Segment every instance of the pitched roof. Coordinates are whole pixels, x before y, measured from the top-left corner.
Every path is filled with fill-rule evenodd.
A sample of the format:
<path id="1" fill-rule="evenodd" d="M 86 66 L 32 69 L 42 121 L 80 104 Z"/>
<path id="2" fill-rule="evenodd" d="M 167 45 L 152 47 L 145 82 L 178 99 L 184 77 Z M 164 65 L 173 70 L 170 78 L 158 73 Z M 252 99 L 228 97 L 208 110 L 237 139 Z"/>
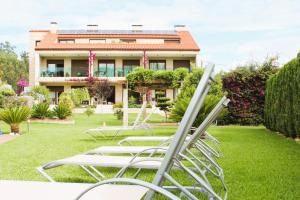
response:
<path id="1" fill-rule="evenodd" d="M 60 30 L 55 34 L 48 32 L 43 39 L 38 45 L 35 49 L 40 51 L 45 50 L 124 50 L 128 51 L 132 50 L 169 51 L 198 51 L 200 50 L 198 46 L 191 35 L 188 31 L 144 31 L 140 32 L 122 31 L 101 31 L 94 32 L 79 30 Z M 99 39 L 110 38 L 133 39 L 137 39 L 141 38 L 148 39 L 169 39 L 180 40 L 180 43 L 147 44 L 131 43 L 130 44 L 118 43 L 91 44 L 90 43 L 84 44 L 83 43 L 65 44 L 56 42 L 60 39 L 76 39 L 78 38 L 95 38 Z M 38 30 L 32 30 L 35 31 L 40 31 Z"/>

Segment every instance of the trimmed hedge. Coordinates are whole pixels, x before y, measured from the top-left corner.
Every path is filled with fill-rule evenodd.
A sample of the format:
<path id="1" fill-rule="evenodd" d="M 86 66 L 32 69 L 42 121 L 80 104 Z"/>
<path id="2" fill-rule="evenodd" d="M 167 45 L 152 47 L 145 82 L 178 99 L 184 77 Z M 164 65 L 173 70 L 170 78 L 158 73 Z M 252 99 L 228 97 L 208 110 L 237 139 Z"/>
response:
<path id="1" fill-rule="evenodd" d="M 265 126 L 269 129 L 275 131 L 281 132 L 287 136 L 293 137 L 300 136 L 300 52 L 297 57 L 286 64 L 284 66 L 278 73 L 274 75 L 267 81 L 267 85 L 265 105 Z"/>

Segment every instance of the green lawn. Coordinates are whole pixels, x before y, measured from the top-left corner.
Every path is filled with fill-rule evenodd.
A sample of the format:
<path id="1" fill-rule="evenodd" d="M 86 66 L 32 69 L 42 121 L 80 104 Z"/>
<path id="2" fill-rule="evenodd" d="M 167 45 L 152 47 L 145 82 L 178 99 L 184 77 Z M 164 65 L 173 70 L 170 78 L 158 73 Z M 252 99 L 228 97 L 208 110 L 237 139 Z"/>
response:
<path id="1" fill-rule="evenodd" d="M 223 143 L 221 145 L 224 156 L 220 161 L 221 166 L 223 166 L 225 174 L 225 179 L 229 188 L 229 199 L 300 199 L 300 145 L 292 140 L 270 132 L 263 127 L 251 127 L 227 126 L 225 127 L 211 127 L 209 131 Z M 123 132 L 121 137 L 114 141 L 110 138 L 102 139 L 97 142 L 92 141 L 86 135 L 82 134 L 83 130 L 101 125 L 105 121 L 107 125 L 120 125 L 122 121 L 117 121 L 113 115 L 94 115 L 89 118 L 84 115 L 78 114 L 73 117 L 76 121 L 75 125 L 38 124 L 38 123 L 31 124 L 28 133 L 26 124 L 22 124 L 22 130 L 26 133 L 14 140 L 0 145 L 0 179 L 34 180 L 45 181 L 35 168 L 50 161 L 85 152 L 102 145 L 116 145 L 118 140 L 126 136 L 130 135 L 130 132 Z M 72 167 L 60 167 L 49 171 L 52 176 L 57 180 L 67 182 L 94 182 L 94 180 L 78 167 Z M 175 127 L 162 127 L 154 129 L 155 135 L 170 135 L 174 133 Z M 147 171 L 141 177 L 142 179 L 151 180 L 153 172 Z M 118 170 L 112 169 L 105 169 L 104 172 L 110 177 Z M 154 122 L 158 122 L 163 120 L 161 116 L 155 115 L 150 119 Z M 145 131 L 135 131 L 133 135 L 145 135 Z M 1 129 L 8 132 L 8 126 L 1 123 Z M 134 120 L 135 116 L 131 115 L 129 119 Z"/>

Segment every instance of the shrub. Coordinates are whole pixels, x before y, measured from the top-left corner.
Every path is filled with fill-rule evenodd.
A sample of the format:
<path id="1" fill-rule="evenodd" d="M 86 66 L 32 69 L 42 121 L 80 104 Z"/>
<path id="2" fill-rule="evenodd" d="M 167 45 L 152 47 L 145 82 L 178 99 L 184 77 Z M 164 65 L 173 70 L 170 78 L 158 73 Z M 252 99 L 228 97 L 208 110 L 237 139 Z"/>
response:
<path id="1" fill-rule="evenodd" d="M 186 76 L 187 76 L 189 72 L 188 69 L 184 68 L 178 68 L 174 70 L 174 77 L 172 85 L 173 88 L 178 88 L 181 86 L 182 80 L 183 82 Z"/>
<path id="2" fill-rule="evenodd" d="M 59 104 L 62 105 L 66 107 L 70 110 L 72 110 L 74 108 L 74 104 L 72 100 L 71 95 L 68 93 L 63 92 L 59 97 Z"/>
<path id="3" fill-rule="evenodd" d="M 32 115 L 30 115 L 34 118 L 43 119 L 49 116 L 50 115 L 49 112 L 49 104 L 47 103 L 40 103 L 33 106 Z"/>
<path id="4" fill-rule="evenodd" d="M 270 59 L 266 61 L 260 66 L 253 64 L 249 64 L 245 66 L 239 68 L 225 75 L 222 80 L 224 89 L 227 93 L 227 97 L 230 99 L 230 103 L 228 105 L 228 116 L 226 122 L 230 124 L 255 125 L 262 124 L 264 120 L 264 112 L 265 90 L 266 82 L 270 75 L 274 74 L 278 70 L 274 59 Z"/>
<path id="5" fill-rule="evenodd" d="M 75 88 L 77 89 L 72 89 L 71 92 L 71 98 L 73 102 L 75 105 L 76 106 L 80 106 L 83 101 L 88 101 L 90 100 L 90 96 L 88 91 L 87 88 Z"/>
<path id="6" fill-rule="evenodd" d="M 11 102 L 12 99 L 14 99 L 15 95 L 14 89 L 13 91 L 11 88 L 5 87 L 1 87 L 0 90 L 0 107 L 3 108 L 7 108 L 7 104 Z"/>
<path id="7" fill-rule="evenodd" d="M 294 137 L 300 136 L 300 54 L 298 54 L 297 58 L 293 59 L 289 63 L 285 64 L 283 68 L 276 74 L 271 77 L 267 82 L 266 94 L 265 103 L 265 124 L 268 129 L 275 131 L 281 132 L 287 136 Z"/>
<path id="8" fill-rule="evenodd" d="M 87 108 L 84 113 L 89 117 L 95 113 L 95 110 L 90 107 L 87 107 Z"/>
<path id="9" fill-rule="evenodd" d="M 70 108 L 66 104 L 60 103 L 53 109 L 53 111 L 56 117 L 58 117 L 60 119 L 66 119 L 67 117 L 72 115 L 72 112 Z"/>
<path id="10" fill-rule="evenodd" d="M 117 116 L 117 119 L 120 120 L 123 118 L 123 113 L 122 109 L 118 108 L 114 110 L 114 115 Z"/>
<path id="11" fill-rule="evenodd" d="M 188 74 L 183 83 L 181 88 L 181 92 L 178 94 L 173 107 L 171 111 L 171 115 L 170 116 L 174 121 L 179 122 L 180 122 L 187 108 L 199 82 L 203 74 L 203 69 L 195 69 L 191 72 L 193 73 Z M 212 84 L 211 89 L 209 92 L 209 94 L 206 98 L 194 123 L 193 126 L 199 126 L 202 121 L 204 120 L 207 115 L 213 108 L 224 94 L 221 89 L 222 88 L 221 83 L 220 81 L 217 81 Z"/>
<path id="12" fill-rule="evenodd" d="M 19 126 L 20 123 L 28 119 L 30 115 L 30 109 L 27 107 L 15 107 L 13 108 L 8 108 L 1 111 L 0 112 L 0 120 L 1 120 L 10 125 L 11 133 L 15 133 L 19 134 L 20 133 Z"/>
<path id="13" fill-rule="evenodd" d="M 123 108 L 123 103 L 117 103 L 113 105 L 113 109 L 119 108 Z"/>
<path id="14" fill-rule="evenodd" d="M 168 114 L 170 110 L 172 103 L 170 102 L 170 98 L 165 97 L 165 93 L 163 92 L 156 92 L 157 100 L 156 98 L 157 106 L 157 107 L 165 113 L 165 118 L 166 122 L 168 118 Z"/>
<path id="15" fill-rule="evenodd" d="M 47 87 L 43 86 L 34 86 L 29 94 L 30 96 L 34 97 L 34 99 L 42 101 L 45 101 L 49 103 L 50 101 L 50 92 Z"/>

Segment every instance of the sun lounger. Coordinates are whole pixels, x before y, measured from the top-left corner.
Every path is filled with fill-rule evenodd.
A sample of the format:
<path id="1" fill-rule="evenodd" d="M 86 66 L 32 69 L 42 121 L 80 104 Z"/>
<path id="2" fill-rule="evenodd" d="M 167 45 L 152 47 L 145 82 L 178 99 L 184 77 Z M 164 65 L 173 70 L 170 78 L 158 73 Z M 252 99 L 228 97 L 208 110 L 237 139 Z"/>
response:
<path id="1" fill-rule="evenodd" d="M 46 182 L 24 181 L 12 181 L 0 180 L 0 189 L 1 199 L 6 200 L 18 200 L 22 199 L 31 200 L 73 200 L 77 199 L 84 200 L 116 200 L 120 199 L 125 200 L 138 200 L 142 199 L 145 194 L 151 189 L 163 195 L 169 199 L 178 200 L 180 199 L 168 191 L 161 188 L 146 182 L 138 180 L 130 179 L 111 179 L 96 184 L 74 183 L 60 183 Z M 121 183 L 127 183 L 126 185 L 114 184 L 110 183 Z"/>
<path id="2" fill-rule="evenodd" d="M 120 177 L 123 175 L 127 168 L 139 168 L 138 172 L 142 169 L 159 169 L 153 182 L 156 185 L 162 186 L 163 179 L 167 179 L 175 186 L 171 189 L 179 190 L 190 199 L 198 199 L 189 190 L 197 190 L 208 195 L 210 197 L 212 196 L 216 199 L 221 199 L 213 190 L 205 175 L 206 170 L 213 173 L 213 171 L 209 169 L 204 170 L 200 169 L 199 165 L 202 165 L 202 161 L 185 149 L 181 149 L 186 139 L 188 133 L 197 115 L 210 87 L 211 79 L 213 68 L 208 68 L 205 72 L 198 86 L 185 114 L 171 143 L 164 157 L 165 158 L 147 157 L 139 157 L 138 155 L 129 157 L 119 156 L 80 155 L 54 161 L 40 167 L 38 169 L 43 175 L 51 181 L 55 181 L 45 172 L 45 170 L 57 167 L 63 165 L 73 165 L 80 166 L 96 179 L 103 177 L 103 174 L 94 167 L 110 167 L 123 168 L 117 173 L 116 177 Z M 183 186 L 168 173 L 172 168 L 179 168 L 187 173 L 191 177 L 197 186 Z M 216 176 L 223 179 L 222 171 L 218 165 L 212 159 L 209 165 L 213 165 L 217 168 Z M 193 169 L 186 167 L 184 162 L 180 161 L 183 159 L 193 165 Z M 199 149 L 198 150 L 209 160 L 210 160 L 209 155 Z M 187 142 L 186 147 L 192 147 L 191 138 Z M 152 195 L 151 191 L 147 193 L 147 199 L 151 199 Z M 183 154 L 186 153 L 190 154 L 194 159 L 191 159 Z M 196 136 L 192 139 L 198 139 Z M 170 186 L 163 186 L 170 188 Z M 160 147 L 154 147 L 158 149 Z"/>
<path id="3" fill-rule="evenodd" d="M 82 133 L 89 135 L 92 139 L 96 141 L 97 139 L 96 135 L 101 135 L 102 137 L 106 137 L 109 131 L 110 132 L 114 132 L 113 135 L 114 138 L 118 135 L 123 131 L 136 130 L 143 130 L 146 132 L 152 131 L 151 130 L 151 128 L 149 124 L 147 123 L 150 118 L 155 111 L 157 109 L 153 108 L 152 108 L 151 112 L 144 118 L 146 119 L 141 120 L 142 116 L 142 114 L 145 110 L 147 105 L 146 106 L 146 102 L 144 102 L 141 109 L 137 116 L 137 117 L 134 122 L 133 125 L 129 126 L 105 126 L 96 128 L 92 128 L 85 131 Z"/>

